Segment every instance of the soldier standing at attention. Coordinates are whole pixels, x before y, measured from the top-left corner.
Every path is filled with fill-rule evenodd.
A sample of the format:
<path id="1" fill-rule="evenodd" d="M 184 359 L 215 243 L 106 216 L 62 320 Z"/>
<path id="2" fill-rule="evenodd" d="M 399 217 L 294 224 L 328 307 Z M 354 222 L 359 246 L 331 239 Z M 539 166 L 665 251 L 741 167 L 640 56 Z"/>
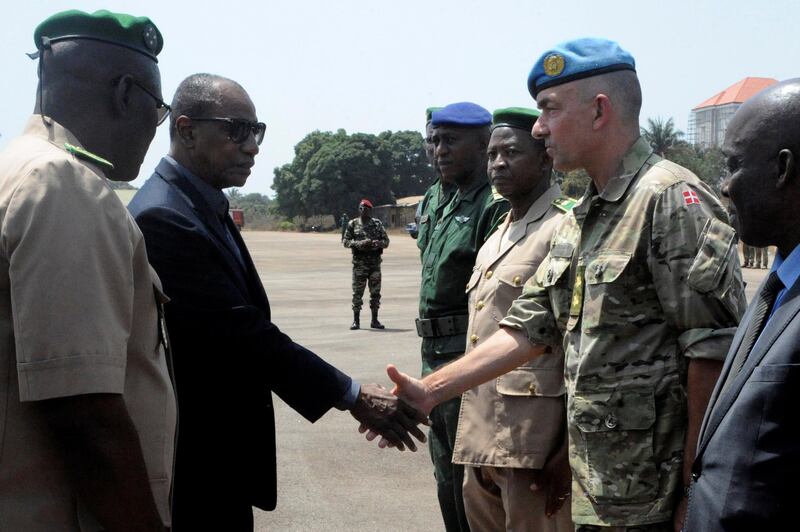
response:
<path id="1" fill-rule="evenodd" d="M 370 327 L 376 329 L 385 329 L 378 319 L 381 294 L 381 266 L 383 250 L 389 246 L 389 239 L 380 220 L 371 217 L 372 203 L 367 199 L 362 199 L 359 205 L 360 216 L 349 221 L 345 231 L 343 241 L 344 247 L 351 249 L 353 258 L 352 262 L 353 266 L 352 286 L 353 294 L 352 304 L 353 314 L 353 322 L 350 327 L 352 331 L 360 328 L 360 314 L 365 286 L 369 283 L 371 318 Z"/>
<path id="2" fill-rule="evenodd" d="M 452 461 L 466 466 L 463 494 L 466 513 L 471 529 L 476 531 L 555 532 L 573 532 L 568 500 L 571 480 L 567 451 L 563 369 L 563 350 L 557 349 L 551 356 L 539 358 L 463 394 Z M 544 142 L 531 137 L 531 130 L 540 112 L 532 109 L 510 108 L 495 110 L 488 150 L 488 172 L 491 185 L 511 204 L 511 210 L 498 230 L 493 233 L 479 251 L 467 289 L 469 301 L 469 322 L 466 355 L 499 329 L 497 316 L 504 316 L 548 252 L 550 240 L 559 222 L 576 202 L 562 196 L 558 185 L 550 183 L 552 162 L 545 150 Z"/>
<path id="3" fill-rule="evenodd" d="M 556 230 L 548 254 L 500 324 L 500 330 L 467 355 L 419 381 L 388 367 L 398 394 L 425 413 L 435 405 L 539 356 L 549 357 L 556 348 L 564 349 L 570 463 L 572 471 L 572 517 L 578 532 L 612 531 L 663 532 L 680 531 L 686 509 L 685 487 L 689 485 L 692 462 L 704 413 L 746 302 L 735 247 L 736 232 L 728 225 L 725 209 L 713 191 L 688 170 L 656 155 L 639 133 L 641 91 L 633 57 L 615 42 L 602 39 L 579 39 L 560 44 L 544 53 L 534 64 L 527 85 L 542 112 L 533 127 L 534 137 L 543 139 L 557 171 L 584 169 L 592 179 L 580 203 L 565 216 Z"/>
<path id="4" fill-rule="evenodd" d="M 441 215 L 432 227 L 428 242 L 422 253 L 422 273 L 417 331 L 421 338 L 422 374 L 426 375 L 438 367 L 460 357 L 465 350 L 468 315 L 465 287 L 472 271 L 478 249 L 496 228 L 509 208 L 508 202 L 493 192 L 487 177 L 487 148 L 491 115 L 486 109 L 473 103 L 454 103 L 432 113 L 432 141 L 435 148 L 435 157 L 443 182 L 454 183 L 457 188 L 455 195 L 442 209 Z M 454 398 L 431 411 L 430 448 L 441 511 L 448 532 L 468 530 L 462 497 L 463 466 L 451 464 L 461 398 Z"/>
<path id="5" fill-rule="evenodd" d="M 441 109 L 441 107 L 429 107 L 426 111 L 426 125 L 425 148 L 426 156 L 434 172 L 435 181 L 427 190 L 417 209 L 417 225 L 418 229 L 417 244 L 421 254 L 424 252 L 430 238 L 431 233 L 446 206 L 454 195 L 457 189 L 455 183 L 442 176 L 437 165 L 434 152 L 435 147 L 432 140 L 433 128 L 431 121 L 433 112 Z"/>

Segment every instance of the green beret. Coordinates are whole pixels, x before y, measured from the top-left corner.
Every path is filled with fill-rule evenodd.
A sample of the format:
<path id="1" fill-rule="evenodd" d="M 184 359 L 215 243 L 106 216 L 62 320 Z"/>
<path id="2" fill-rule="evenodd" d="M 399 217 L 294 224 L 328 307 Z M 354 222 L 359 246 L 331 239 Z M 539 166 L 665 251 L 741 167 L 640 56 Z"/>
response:
<path id="1" fill-rule="evenodd" d="M 426 109 L 426 123 L 427 123 L 431 122 L 432 118 L 432 113 L 435 111 L 441 110 L 443 108 L 441 107 L 430 107 Z"/>
<path id="2" fill-rule="evenodd" d="M 139 17 L 102 10 L 90 14 L 79 10 L 69 10 L 52 15 L 37 26 L 34 33 L 34 41 L 39 52 L 54 42 L 79 39 L 89 39 L 125 47 L 143 54 L 157 62 L 156 57 L 163 47 L 163 37 L 157 28 L 148 17 Z"/>
<path id="3" fill-rule="evenodd" d="M 539 110 L 520 107 L 510 107 L 496 110 L 493 114 L 492 121 L 492 130 L 498 127 L 511 127 L 531 131 L 532 127 L 541 113 Z"/>

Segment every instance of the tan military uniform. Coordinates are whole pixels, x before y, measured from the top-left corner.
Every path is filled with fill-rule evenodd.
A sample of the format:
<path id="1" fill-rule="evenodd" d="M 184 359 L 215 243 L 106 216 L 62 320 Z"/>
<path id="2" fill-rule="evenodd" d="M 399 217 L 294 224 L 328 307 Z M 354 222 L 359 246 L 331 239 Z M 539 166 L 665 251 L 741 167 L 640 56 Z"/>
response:
<path id="1" fill-rule="evenodd" d="M 691 172 L 653 154 L 648 144 L 640 138 L 624 157 L 620 174 L 612 179 L 600 194 L 591 183 L 581 203 L 566 216 L 555 233 L 549 252 L 502 324 L 524 331 L 532 343 L 564 348 L 568 402 L 567 411 L 570 442 L 570 462 L 574 476 L 572 516 L 576 524 L 630 526 L 670 521 L 682 491 L 682 466 L 686 424 L 686 358 L 724 359 L 745 305 L 733 229 L 727 225 L 727 213 L 713 192 Z"/>
<path id="2" fill-rule="evenodd" d="M 541 357 L 510 372 L 463 394 L 453 457 L 455 463 L 468 465 L 464 486 L 464 500 L 470 527 L 475 530 L 529 530 L 543 531 L 572 530 L 568 504 L 551 520 L 544 515 L 545 495 L 529 490 L 536 469 L 540 469 L 564 437 L 566 421 L 563 370 L 563 356 Z M 548 252 L 551 237 L 564 213 L 552 204 L 560 197 L 560 188 L 555 184 L 535 201 L 522 219 L 512 222 L 509 215 L 501 226 L 480 249 L 467 289 L 469 300 L 468 353 L 498 330 L 500 321 Z"/>
<path id="3" fill-rule="evenodd" d="M 60 125 L 36 115 L 30 119 L 22 136 L 12 141 L 0 156 L 0 343 L 0 463 L 0 531 L 45 531 L 98 530 L 97 523 L 84 507 L 69 480 L 60 456 L 59 442 L 52 439 L 35 401 L 93 393 L 122 394 L 137 430 L 155 500 L 164 522 L 169 523 L 169 505 L 176 417 L 175 399 L 160 335 L 156 296 L 162 297 L 158 278 L 149 266 L 142 234 L 102 175 L 100 167 L 80 160 L 65 150 L 65 143 L 79 147 L 79 141 Z"/>

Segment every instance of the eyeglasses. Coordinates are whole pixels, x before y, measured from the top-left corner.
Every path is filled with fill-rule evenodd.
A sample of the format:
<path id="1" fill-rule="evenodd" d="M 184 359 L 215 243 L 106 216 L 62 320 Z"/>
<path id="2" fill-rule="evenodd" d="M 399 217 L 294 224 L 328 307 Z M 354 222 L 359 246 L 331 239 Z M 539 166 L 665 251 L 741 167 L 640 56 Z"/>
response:
<path id="1" fill-rule="evenodd" d="M 262 122 L 253 122 L 241 119 L 220 117 L 190 117 L 191 120 L 200 121 L 212 121 L 223 122 L 227 124 L 228 134 L 228 139 L 232 142 L 238 144 L 242 144 L 248 139 L 250 134 L 253 134 L 257 145 L 260 145 L 264 138 L 266 129 L 266 124 Z"/>
<path id="2" fill-rule="evenodd" d="M 131 79 L 132 83 L 138 87 L 147 94 L 155 100 L 156 104 L 156 109 L 158 114 L 157 125 L 161 124 L 165 121 L 171 110 L 170 106 L 147 89 L 144 85 L 139 82 L 134 78 Z"/>

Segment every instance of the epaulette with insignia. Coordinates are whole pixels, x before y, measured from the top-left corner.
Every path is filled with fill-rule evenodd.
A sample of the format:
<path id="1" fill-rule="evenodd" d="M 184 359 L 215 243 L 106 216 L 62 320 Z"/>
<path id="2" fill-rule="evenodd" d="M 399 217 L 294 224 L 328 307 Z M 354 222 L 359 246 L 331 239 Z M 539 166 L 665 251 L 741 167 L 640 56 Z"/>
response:
<path id="1" fill-rule="evenodd" d="M 505 198 L 500 194 L 497 191 L 493 185 L 491 188 L 493 200 L 501 200 Z"/>
<path id="2" fill-rule="evenodd" d="M 114 165 L 109 161 L 84 149 L 80 147 L 65 143 L 64 146 L 67 152 L 71 153 L 77 157 L 105 167 L 113 169 Z"/>
<path id="3" fill-rule="evenodd" d="M 566 213 L 570 212 L 577 204 L 578 200 L 571 198 L 567 196 L 562 196 L 552 201 L 552 205 L 558 209 Z"/>

